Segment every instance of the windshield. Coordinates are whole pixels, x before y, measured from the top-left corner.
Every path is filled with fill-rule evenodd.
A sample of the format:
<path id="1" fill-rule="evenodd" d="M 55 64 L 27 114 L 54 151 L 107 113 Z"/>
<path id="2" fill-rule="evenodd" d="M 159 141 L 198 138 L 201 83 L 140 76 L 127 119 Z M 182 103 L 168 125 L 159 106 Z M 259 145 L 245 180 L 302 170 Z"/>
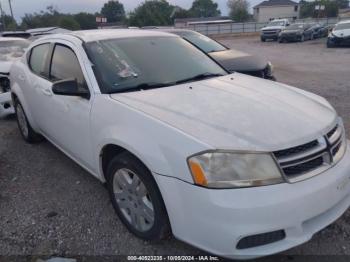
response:
<path id="1" fill-rule="evenodd" d="M 202 50 L 203 52 L 207 53 L 223 51 L 228 50 L 225 47 L 213 40 L 208 37 L 196 32 L 180 32 L 179 35 Z"/>
<path id="2" fill-rule="evenodd" d="M 350 23 L 342 23 L 344 24 L 339 24 L 335 26 L 334 31 L 348 29 L 350 29 Z"/>
<path id="3" fill-rule="evenodd" d="M 283 21 L 273 21 L 267 24 L 269 25 L 266 26 L 284 26 L 285 24 L 285 22 Z"/>
<path id="4" fill-rule="evenodd" d="M 305 25 L 303 24 L 293 24 L 291 25 L 286 29 L 291 30 L 303 29 Z"/>
<path id="5" fill-rule="evenodd" d="M 108 93 L 124 92 L 135 88 L 144 89 L 139 86 L 155 86 L 159 87 L 172 85 L 187 79 L 198 77 L 194 80 L 200 80 L 199 75 L 203 75 L 203 79 L 211 76 L 228 74 L 224 70 L 208 57 L 196 48 L 184 40 L 178 37 L 142 37 L 130 39 L 112 39 L 86 43 L 86 50 L 93 64 L 93 68 L 100 85 L 101 92 Z"/>
<path id="6" fill-rule="evenodd" d="M 18 58 L 22 56 L 26 48 L 29 46 L 30 42 L 26 40 L 10 40 L 6 41 L 0 41 L 0 61 L 10 61 Z"/>

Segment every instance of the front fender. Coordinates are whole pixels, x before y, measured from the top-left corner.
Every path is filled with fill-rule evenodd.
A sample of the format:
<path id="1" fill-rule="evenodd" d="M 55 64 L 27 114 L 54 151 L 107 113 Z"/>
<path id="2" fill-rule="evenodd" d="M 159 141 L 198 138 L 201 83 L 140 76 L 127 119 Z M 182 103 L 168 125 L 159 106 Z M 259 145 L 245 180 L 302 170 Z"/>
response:
<path id="1" fill-rule="evenodd" d="M 210 147 L 180 131 L 142 112 L 136 110 L 126 105 L 112 99 L 107 95 L 97 95 L 94 103 L 91 118 L 91 124 L 93 147 L 97 149 L 95 156 L 95 163 L 99 168 L 99 176 L 101 180 L 104 180 L 100 158 L 101 153 L 104 146 L 111 144 L 119 146 L 129 151 L 142 161 L 152 173 L 173 177 L 193 183 L 193 180 L 187 165 L 187 157 L 194 154 L 211 148 Z"/>

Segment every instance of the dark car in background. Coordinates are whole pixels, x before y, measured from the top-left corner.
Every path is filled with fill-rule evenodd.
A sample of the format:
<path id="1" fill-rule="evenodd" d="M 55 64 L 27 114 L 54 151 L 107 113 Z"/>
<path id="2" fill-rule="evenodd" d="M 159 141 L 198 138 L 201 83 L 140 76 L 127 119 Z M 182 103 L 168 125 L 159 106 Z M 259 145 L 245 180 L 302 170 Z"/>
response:
<path id="1" fill-rule="evenodd" d="M 181 37 L 195 46 L 205 53 L 228 71 L 231 72 L 237 72 L 246 74 L 258 77 L 272 80 L 276 80 L 273 74 L 273 68 L 272 63 L 260 57 L 255 56 L 236 50 L 230 49 L 226 47 L 214 40 L 206 36 L 194 31 L 182 29 L 174 29 L 164 28 L 162 29 L 156 29 L 161 31 L 175 34 Z"/>
<path id="2" fill-rule="evenodd" d="M 312 28 L 312 24 L 304 23 L 296 23 L 291 25 L 285 29 L 280 33 L 278 41 L 281 43 L 286 42 L 304 42 L 302 41 L 313 39 L 314 35 L 313 36 L 314 33 Z"/>
<path id="3" fill-rule="evenodd" d="M 313 30 L 312 39 L 326 37 L 328 36 L 328 27 L 324 24 L 317 23 L 313 23 L 312 25 L 311 23 L 311 28 L 309 29 Z"/>
<path id="4" fill-rule="evenodd" d="M 327 47 L 329 48 L 337 46 L 350 46 L 350 20 L 345 20 L 347 21 L 342 21 L 336 24 L 334 28 L 330 33 L 327 40 Z"/>

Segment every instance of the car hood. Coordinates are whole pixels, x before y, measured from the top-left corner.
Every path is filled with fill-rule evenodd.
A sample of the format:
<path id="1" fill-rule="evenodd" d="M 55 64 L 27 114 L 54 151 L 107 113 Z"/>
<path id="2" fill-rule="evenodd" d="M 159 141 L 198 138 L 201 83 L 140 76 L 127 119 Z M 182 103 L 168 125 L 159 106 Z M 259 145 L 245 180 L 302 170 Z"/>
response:
<path id="1" fill-rule="evenodd" d="M 350 35 L 350 29 L 345 29 L 343 30 L 337 30 L 332 32 L 332 34 L 336 36 L 337 37 L 349 37 Z"/>
<path id="2" fill-rule="evenodd" d="M 259 71 L 264 69 L 267 65 L 267 61 L 259 57 L 253 56 L 246 53 L 235 50 L 228 50 L 224 51 L 216 52 L 209 53 L 210 58 L 211 57 L 227 70 L 231 72 L 235 71 L 240 72 L 244 72 Z"/>
<path id="3" fill-rule="evenodd" d="M 236 73 L 227 76 L 158 89 L 126 93 L 112 94 L 111 98 L 130 107 L 153 117 L 177 129 L 214 148 L 225 149 L 264 151 L 272 151 L 305 143 L 321 136 L 336 123 L 337 117 L 335 111 L 323 98 L 304 91 L 271 81 L 260 79 L 242 74 Z"/>
<path id="4" fill-rule="evenodd" d="M 261 29 L 262 31 L 267 30 L 281 30 L 285 28 L 284 26 L 269 26 L 265 27 Z"/>

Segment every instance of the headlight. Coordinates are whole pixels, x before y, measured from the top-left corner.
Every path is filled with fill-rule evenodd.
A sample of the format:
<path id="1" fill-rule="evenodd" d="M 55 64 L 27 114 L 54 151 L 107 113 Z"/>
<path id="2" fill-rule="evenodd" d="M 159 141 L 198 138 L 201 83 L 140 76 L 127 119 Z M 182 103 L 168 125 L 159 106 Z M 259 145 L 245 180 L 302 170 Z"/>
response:
<path id="1" fill-rule="evenodd" d="M 188 164 L 195 184 L 210 188 L 233 188 L 259 186 L 275 184 L 283 182 L 283 179 L 280 171 L 276 163 L 271 154 L 267 153 L 253 153 L 222 151 L 213 151 L 193 156 L 188 159 Z"/>

